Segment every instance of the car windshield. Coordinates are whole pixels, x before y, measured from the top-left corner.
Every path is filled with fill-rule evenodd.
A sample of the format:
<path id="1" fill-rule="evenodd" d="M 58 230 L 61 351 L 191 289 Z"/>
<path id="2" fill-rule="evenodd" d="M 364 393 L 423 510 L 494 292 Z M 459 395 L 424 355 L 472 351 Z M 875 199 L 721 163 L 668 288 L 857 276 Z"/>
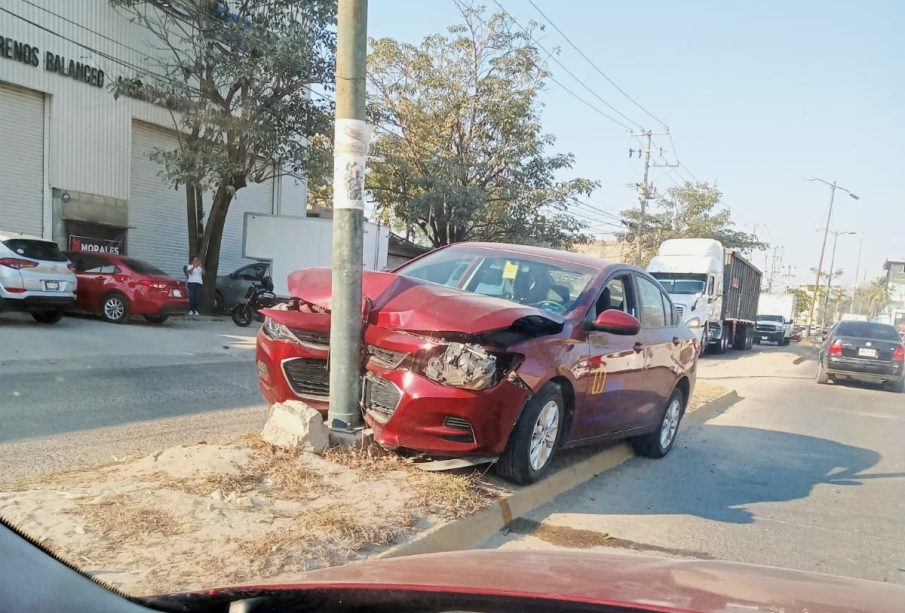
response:
<path id="1" fill-rule="evenodd" d="M 900 340 L 899 334 L 892 325 L 854 321 L 845 321 L 838 324 L 834 331 L 834 336 L 896 341 Z"/>
<path id="2" fill-rule="evenodd" d="M 784 321 L 784 317 L 777 315 L 758 315 L 758 319 L 764 321 L 776 322 L 781 323 Z"/>
<path id="3" fill-rule="evenodd" d="M 706 287 L 706 276 L 689 278 L 685 277 L 678 277 L 668 273 L 651 273 L 669 294 L 684 295 L 692 295 L 705 292 Z"/>
<path id="4" fill-rule="evenodd" d="M 560 261 L 534 258 L 516 252 L 494 251 L 454 247 L 430 254 L 398 270 L 398 274 L 483 295 L 506 299 L 521 304 L 536 306 L 553 312 L 564 313 L 571 311 L 586 288 L 597 273 L 583 266 L 579 266 Z"/>
<path id="5" fill-rule="evenodd" d="M 66 257 L 55 243 L 48 241 L 43 241 L 28 239 L 9 239 L 3 242 L 3 245 L 17 255 L 27 258 L 38 260 L 58 262 L 63 262 L 68 261 Z"/>
<path id="6" fill-rule="evenodd" d="M 129 268 L 135 272 L 141 274 L 160 276 L 169 276 L 164 271 L 141 260 L 130 258 L 122 258 L 123 263 Z"/>

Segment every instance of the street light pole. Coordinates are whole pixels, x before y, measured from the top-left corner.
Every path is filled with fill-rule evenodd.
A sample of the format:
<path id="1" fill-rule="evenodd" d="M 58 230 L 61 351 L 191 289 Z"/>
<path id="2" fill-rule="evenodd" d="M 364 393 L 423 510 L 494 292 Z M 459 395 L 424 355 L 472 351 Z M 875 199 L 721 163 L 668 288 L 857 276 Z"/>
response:
<path id="1" fill-rule="evenodd" d="M 850 309 L 853 314 L 855 311 L 855 304 L 856 296 L 858 289 L 858 278 L 860 271 L 860 266 L 862 253 L 863 241 L 863 233 L 864 232 L 860 233 L 858 253 L 857 259 L 856 270 L 854 280 L 854 288 L 852 294 L 852 299 Z"/>
<path id="2" fill-rule="evenodd" d="M 807 181 L 819 181 L 831 187 L 831 193 L 826 222 L 818 263 L 812 299 L 812 303 L 808 323 L 807 336 L 810 337 L 811 333 L 810 329 L 813 324 L 816 310 L 816 305 L 819 298 L 819 286 L 828 235 L 830 226 L 835 194 L 836 189 L 840 189 L 848 193 L 850 197 L 857 200 L 859 197 L 846 188 L 837 185 L 835 181 L 831 183 L 825 180 L 811 176 Z"/>
<path id="3" fill-rule="evenodd" d="M 834 239 L 830 267 L 827 276 L 827 286 L 824 299 L 824 304 L 822 322 L 823 327 L 827 325 L 827 316 L 829 299 L 834 271 L 834 266 L 837 243 L 839 235 L 851 235 L 856 234 L 856 232 L 846 231 L 830 231 L 829 233 L 834 234 Z"/>

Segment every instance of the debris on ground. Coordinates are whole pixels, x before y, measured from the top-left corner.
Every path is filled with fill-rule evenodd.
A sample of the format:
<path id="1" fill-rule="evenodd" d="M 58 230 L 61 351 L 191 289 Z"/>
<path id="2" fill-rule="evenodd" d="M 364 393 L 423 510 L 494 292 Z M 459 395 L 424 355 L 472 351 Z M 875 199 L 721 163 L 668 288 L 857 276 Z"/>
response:
<path id="1" fill-rule="evenodd" d="M 272 405 L 266 422 L 262 432 L 262 439 L 266 442 L 277 447 L 291 451 L 301 450 L 316 453 L 321 453 L 327 449 L 330 443 L 330 433 L 320 412 L 301 401 L 291 400 Z"/>

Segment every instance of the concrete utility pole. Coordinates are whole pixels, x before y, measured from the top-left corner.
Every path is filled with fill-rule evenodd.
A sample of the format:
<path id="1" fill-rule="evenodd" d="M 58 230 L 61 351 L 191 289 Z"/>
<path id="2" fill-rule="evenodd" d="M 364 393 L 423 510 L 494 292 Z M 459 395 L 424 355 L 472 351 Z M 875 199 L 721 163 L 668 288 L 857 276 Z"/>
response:
<path id="1" fill-rule="evenodd" d="M 823 312 L 822 323 L 825 327 L 827 323 L 828 305 L 834 272 L 834 268 L 836 249 L 839 235 L 853 235 L 857 232 L 847 231 L 830 231 L 829 233 L 834 235 L 833 246 L 830 267 L 827 276 L 827 286 L 824 299 L 824 305 Z"/>
<path id="2" fill-rule="evenodd" d="M 336 92 L 334 166 L 334 206 L 332 232 L 332 287 L 329 367 L 329 406 L 327 426 L 335 430 L 352 431 L 362 423 L 360 403 L 361 375 L 364 172 L 371 129 L 365 122 L 367 26 L 367 0 L 339 0 L 336 49 Z"/>
<path id="3" fill-rule="evenodd" d="M 860 198 L 849 190 L 838 185 L 835 181 L 831 183 L 825 180 L 811 176 L 807 181 L 816 181 L 821 182 L 831 187 L 831 193 L 828 210 L 827 217 L 818 264 L 815 281 L 811 308 L 808 321 L 808 328 L 805 335 L 810 336 L 811 332 L 810 328 L 813 324 L 816 310 L 816 304 L 819 298 L 819 286 L 826 244 L 830 226 L 834 200 L 835 191 L 839 189 L 848 193 L 853 199 L 857 200 Z"/>
<path id="4" fill-rule="evenodd" d="M 638 194 L 640 205 L 640 216 L 636 233 L 636 243 L 635 265 L 640 267 L 642 256 L 642 245 L 647 203 L 651 198 L 651 187 L 649 183 L 649 170 L 652 165 L 650 162 L 650 155 L 653 151 L 651 147 L 652 137 L 656 135 L 661 135 L 666 136 L 670 132 L 655 132 L 647 130 L 642 132 L 630 133 L 634 137 L 645 137 L 646 141 L 644 148 L 637 150 L 629 149 L 629 157 L 636 153 L 644 158 L 644 170 L 642 183 L 638 184 Z M 662 156 L 662 149 L 658 149 L 658 150 Z"/>

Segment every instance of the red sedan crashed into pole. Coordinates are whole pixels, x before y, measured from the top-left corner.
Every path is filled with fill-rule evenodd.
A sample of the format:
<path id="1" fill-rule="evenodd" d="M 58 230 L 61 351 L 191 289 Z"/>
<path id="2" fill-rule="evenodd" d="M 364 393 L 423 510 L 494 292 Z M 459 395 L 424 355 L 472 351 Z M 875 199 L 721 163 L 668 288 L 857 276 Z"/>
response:
<path id="1" fill-rule="evenodd" d="M 662 458 L 673 446 L 678 426 L 694 386 L 697 354 L 694 335 L 681 324 L 668 296 L 650 275 L 632 266 L 544 248 L 480 243 L 461 243 L 432 251 L 391 272 L 364 272 L 363 285 L 362 411 L 378 442 L 386 447 L 414 452 L 431 459 L 462 458 L 475 463 L 496 460 L 497 471 L 514 483 L 531 483 L 543 475 L 556 448 L 629 437 L 640 454 Z M 258 335 L 257 358 L 261 391 L 269 404 L 296 398 L 323 412 L 327 410 L 331 280 L 330 269 L 315 268 L 296 271 L 289 278 L 291 302 L 263 311 L 267 318 Z"/>

